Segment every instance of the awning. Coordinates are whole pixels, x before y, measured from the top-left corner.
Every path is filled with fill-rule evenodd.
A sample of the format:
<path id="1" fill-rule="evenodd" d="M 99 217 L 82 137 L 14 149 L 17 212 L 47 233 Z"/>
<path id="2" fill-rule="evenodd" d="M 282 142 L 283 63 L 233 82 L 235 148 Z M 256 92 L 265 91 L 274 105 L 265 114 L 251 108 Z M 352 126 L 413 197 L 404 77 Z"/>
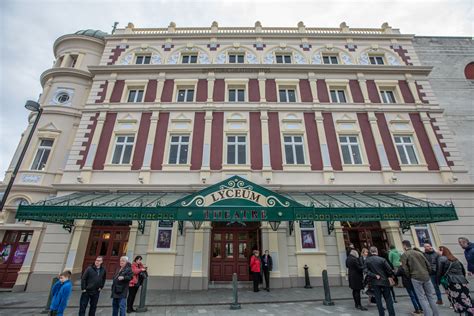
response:
<path id="1" fill-rule="evenodd" d="M 162 220 L 181 221 L 214 221 L 237 222 L 260 221 L 294 221 L 307 220 L 332 222 L 337 221 L 359 222 L 364 221 L 400 221 L 403 228 L 411 225 L 456 220 L 457 216 L 454 205 L 449 202 L 443 205 L 397 193 L 353 193 L 343 192 L 325 193 L 317 192 L 280 194 L 237 176 L 233 177 L 194 193 L 151 192 L 147 193 L 131 192 L 80 192 L 53 198 L 28 205 L 20 205 L 16 217 L 21 220 L 31 220 L 68 225 L 73 225 L 75 219 L 102 220 L 112 220 L 121 221 L 125 220 L 150 221 Z"/>

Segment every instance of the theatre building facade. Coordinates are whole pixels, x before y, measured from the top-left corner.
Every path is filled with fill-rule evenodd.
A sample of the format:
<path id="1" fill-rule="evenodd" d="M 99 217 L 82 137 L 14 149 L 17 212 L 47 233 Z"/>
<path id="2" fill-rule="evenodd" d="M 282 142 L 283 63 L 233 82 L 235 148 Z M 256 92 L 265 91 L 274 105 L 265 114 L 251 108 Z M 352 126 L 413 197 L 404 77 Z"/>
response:
<path id="1" fill-rule="evenodd" d="M 240 281 L 249 281 L 249 260 L 253 249 L 268 250 L 273 257 L 272 286 L 277 287 L 296 287 L 304 285 L 304 268 L 307 264 L 313 285 L 321 284 L 322 270 L 327 270 L 331 284 L 338 285 L 346 283 L 345 251 L 350 242 L 358 249 L 374 245 L 384 252 L 392 244 L 401 250 L 401 240 L 410 239 L 417 246 L 426 242 L 452 245 L 454 253 L 461 253 L 454 244 L 458 235 L 469 235 L 474 221 L 469 211 L 472 186 L 458 153 L 427 78 L 432 67 L 422 66 L 412 46 L 413 35 L 402 34 L 385 23 L 381 28 L 352 29 L 343 23 L 337 28 L 306 27 L 301 21 L 296 27 L 279 28 L 263 27 L 258 21 L 254 27 L 220 27 L 215 21 L 211 27 L 179 28 L 173 22 L 166 28 L 137 28 L 131 23 L 109 35 L 99 31 L 86 30 L 59 37 L 54 44 L 55 64 L 41 75 L 43 90 L 39 102 L 44 110 L 1 216 L 0 229 L 1 250 L 0 286 L 18 291 L 44 291 L 58 272 L 69 268 L 76 280 L 97 255 L 103 255 L 109 278 L 113 275 L 121 255 L 142 256 L 149 269 L 149 289 L 209 289 L 230 281 L 234 272 Z M 36 114 L 32 114 L 4 182 L 8 181 Z"/>

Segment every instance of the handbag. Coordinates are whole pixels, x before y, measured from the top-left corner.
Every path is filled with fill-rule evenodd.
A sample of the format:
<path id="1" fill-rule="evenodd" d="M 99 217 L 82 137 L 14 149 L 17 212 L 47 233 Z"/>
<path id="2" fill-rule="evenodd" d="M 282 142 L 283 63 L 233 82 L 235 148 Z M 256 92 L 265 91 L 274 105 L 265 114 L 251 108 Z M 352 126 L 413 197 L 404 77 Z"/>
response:
<path id="1" fill-rule="evenodd" d="M 448 276 L 447 275 L 452 265 L 452 263 L 451 261 L 447 270 L 443 275 L 440 280 L 440 284 L 443 285 L 444 288 L 448 288 L 449 284 Z"/>
<path id="2" fill-rule="evenodd" d="M 395 278 L 390 277 L 388 278 L 389 282 L 391 288 L 392 287 L 396 285 L 396 283 L 394 279 Z"/>

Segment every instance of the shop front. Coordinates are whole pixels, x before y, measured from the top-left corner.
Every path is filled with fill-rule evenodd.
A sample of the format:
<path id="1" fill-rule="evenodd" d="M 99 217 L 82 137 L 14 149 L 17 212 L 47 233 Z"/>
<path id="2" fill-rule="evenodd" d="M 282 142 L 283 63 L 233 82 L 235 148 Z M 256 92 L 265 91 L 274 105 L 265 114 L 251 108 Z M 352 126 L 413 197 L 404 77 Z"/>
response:
<path id="1" fill-rule="evenodd" d="M 342 192 L 276 192 L 237 176 L 232 177 L 193 193 L 179 192 L 79 192 L 28 205 L 20 205 L 17 214 L 18 219 L 60 224 L 72 234 L 68 259 L 64 266 L 78 273 L 99 255 L 104 256 L 110 276 L 117 266 L 120 255 L 143 255 L 149 267 L 150 288 L 175 289 L 206 289 L 210 283 L 230 281 L 233 273 L 237 273 L 239 281 L 249 281 L 249 259 L 253 250 L 268 250 L 274 259 L 272 278 L 276 287 L 289 287 L 300 286 L 304 280 L 304 264 L 310 266 L 310 277 L 319 278 L 322 270 L 328 269 L 335 285 L 340 282 L 343 269 L 341 261 L 348 243 L 352 243 L 358 248 L 374 245 L 384 250 L 394 240 L 400 240 L 400 230 L 409 231 L 411 227 L 458 219 L 453 205 L 441 205 L 397 193 L 368 192 L 364 193 Z"/>

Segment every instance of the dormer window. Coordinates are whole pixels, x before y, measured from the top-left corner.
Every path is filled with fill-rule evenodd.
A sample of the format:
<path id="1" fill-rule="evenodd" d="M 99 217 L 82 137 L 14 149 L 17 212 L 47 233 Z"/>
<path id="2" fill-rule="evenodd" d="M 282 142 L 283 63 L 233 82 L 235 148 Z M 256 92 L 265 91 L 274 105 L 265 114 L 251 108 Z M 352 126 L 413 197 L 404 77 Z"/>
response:
<path id="1" fill-rule="evenodd" d="M 135 64 L 141 65 L 144 64 L 150 64 L 151 60 L 151 55 L 137 55 L 135 60 Z"/>
<path id="2" fill-rule="evenodd" d="M 290 64 L 292 63 L 292 59 L 291 54 L 276 54 L 276 63 L 279 64 Z"/>
<path id="3" fill-rule="evenodd" d="M 338 60 L 338 56 L 336 55 L 323 55 L 323 63 L 326 64 L 339 64 Z"/>
<path id="4" fill-rule="evenodd" d="M 197 59 L 198 55 L 196 54 L 185 54 L 187 55 L 182 55 L 182 64 L 195 64 L 197 63 Z"/>
<path id="5" fill-rule="evenodd" d="M 240 53 L 230 53 L 228 56 L 229 63 L 244 63 L 245 57 L 245 55 Z"/>
<path id="6" fill-rule="evenodd" d="M 379 56 L 375 55 L 373 56 L 369 56 L 369 58 L 370 64 L 375 65 L 384 65 L 384 60 L 383 56 Z"/>

